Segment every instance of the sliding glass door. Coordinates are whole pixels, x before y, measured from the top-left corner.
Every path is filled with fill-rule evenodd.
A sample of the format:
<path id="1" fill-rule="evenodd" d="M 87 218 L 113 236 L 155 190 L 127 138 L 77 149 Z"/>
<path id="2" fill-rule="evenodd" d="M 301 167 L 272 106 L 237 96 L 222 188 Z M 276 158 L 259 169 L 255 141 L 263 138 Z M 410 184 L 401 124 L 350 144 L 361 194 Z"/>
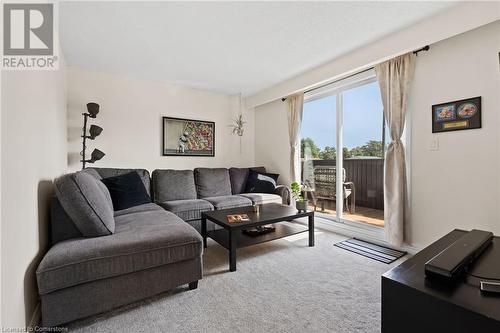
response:
<path id="1" fill-rule="evenodd" d="M 310 92 L 305 95 L 304 111 L 301 136 L 302 181 L 304 185 L 304 194 L 308 197 L 310 206 L 325 217 L 340 222 L 351 222 L 379 226 L 383 226 L 383 159 L 385 147 L 383 109 L 378 86 L 373 70 L 363 73 Z"/>
<path id="2" fill-rule="evenodd" d="M 304 108 L 301 132 L 301 152 L 302 172 L 303 194 L 309 201 L 310 209 L 317 209 L 318 205 L 322 208 L 320 210 L 331 217 L 337 217 L 335 209 L 336 205 L 331 205 L 329 201 L 335 199 L 336 195 L 336 187 L 334 179 L 336 176 L 336 168 L 335 164 L 337 153 L 337 113 L 338 95 L 330 94 L 320 98 L 310 99 L 304 103 Z"/>

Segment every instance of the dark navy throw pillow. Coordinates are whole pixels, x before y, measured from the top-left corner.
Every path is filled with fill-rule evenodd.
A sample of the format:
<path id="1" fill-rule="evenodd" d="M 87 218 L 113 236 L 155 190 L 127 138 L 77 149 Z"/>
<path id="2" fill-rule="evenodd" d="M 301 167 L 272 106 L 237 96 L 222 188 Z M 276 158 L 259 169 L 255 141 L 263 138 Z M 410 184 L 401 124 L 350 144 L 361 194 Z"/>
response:
<path id="1" fill-rule="evenodd" d="M 139 174 L 135 171 L 117 176 L 102 179 L 102 181 L 108 189 L 113 203 L 113 207 L 115 211 L 121 210 L 148 203 L 151 203 L 151 199 L 147 192 Z"/>
<path id="2" fill-rule="evenodd" d="M 277 185 L 277 180 L 280 174 L 265 173 L 261 173 L 250 169 L 247 181 L 246 188 L 245 192 L 250 193 L 274 193 Z"/>

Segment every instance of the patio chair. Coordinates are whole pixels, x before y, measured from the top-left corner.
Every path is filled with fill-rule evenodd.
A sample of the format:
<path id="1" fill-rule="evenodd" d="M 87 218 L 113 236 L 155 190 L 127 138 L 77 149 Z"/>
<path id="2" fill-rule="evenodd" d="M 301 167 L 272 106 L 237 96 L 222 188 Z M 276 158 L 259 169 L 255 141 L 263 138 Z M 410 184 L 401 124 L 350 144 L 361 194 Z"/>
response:
<path id="1" fill-rule="evenodd" d="M 336 200 L 336 166 L 314 166 L 314 182 L 316 199 L 320 199 L 322 204 L 321 208 L 324 212 L 324 202 L 327 200 Z M 343 167 L 342 174 L 342 186 L 344 205 L 348 212 L 353 213 L 355 212 L 355 186 L 353 182 L 346 182 L 346 171 Z M 349 203 L 349 197 L 350 199 L 350 206 Z"/>

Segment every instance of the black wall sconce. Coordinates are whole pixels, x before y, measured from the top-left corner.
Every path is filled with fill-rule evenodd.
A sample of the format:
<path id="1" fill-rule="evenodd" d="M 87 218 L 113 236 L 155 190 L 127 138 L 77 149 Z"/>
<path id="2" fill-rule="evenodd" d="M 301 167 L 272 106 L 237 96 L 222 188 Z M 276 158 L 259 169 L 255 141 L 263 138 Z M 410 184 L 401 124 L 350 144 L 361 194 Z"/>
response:
<path id="1" fill-rule="evenodd" d="M 93 140 L 100 135 L 103 130 L 102 128 L 96 125 L 91 125 L 89 129 L 89 133 L 87 136 L 87 124 L 88 118 L 96 118 L 99 111 L 99 104 L 91 102 L 87 104 L 87 109 L 88 113 L 83 113 L 84 120 L 82 140 L 82 150 L 81 154 L 82 158 L 82 170 L 85 169 L 86 163 L 93 163 L 101 159 L 105 156 L 105 153 L 98 149 L 94 149 L 91 154 L 91 158 L 86 160 L 86 140 L 88 139 Z"/>

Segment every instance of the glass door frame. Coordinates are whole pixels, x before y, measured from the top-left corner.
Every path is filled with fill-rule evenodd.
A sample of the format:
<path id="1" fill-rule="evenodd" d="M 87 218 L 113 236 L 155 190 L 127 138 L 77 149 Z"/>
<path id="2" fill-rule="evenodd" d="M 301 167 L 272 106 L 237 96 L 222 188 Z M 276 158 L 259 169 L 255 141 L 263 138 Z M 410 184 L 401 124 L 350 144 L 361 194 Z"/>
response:
<path id="1" fill-rule="evenodd" d="M 336 170 L 343 170 L 343 92 L 364 85 L 372 83 L 377 81 L 374 69 L 370 69 L 343 79 L 336 81 L 331 84 L 307 92 L 304 96 L 304 103 L 329 96 L 336 95 Z M 346 219 L 343 216 L 344 203 L 343 196 L 343 183 L 336 181 L 336 212 L 335 216 L 327 214 L 321 214 L 321 217 L 338 222 L 368 229 L 379 229 L 382 227 L 370 225 L 365 223 Z M 385 127 L 385 118 L 384 120 L 384 129 Z"/>

